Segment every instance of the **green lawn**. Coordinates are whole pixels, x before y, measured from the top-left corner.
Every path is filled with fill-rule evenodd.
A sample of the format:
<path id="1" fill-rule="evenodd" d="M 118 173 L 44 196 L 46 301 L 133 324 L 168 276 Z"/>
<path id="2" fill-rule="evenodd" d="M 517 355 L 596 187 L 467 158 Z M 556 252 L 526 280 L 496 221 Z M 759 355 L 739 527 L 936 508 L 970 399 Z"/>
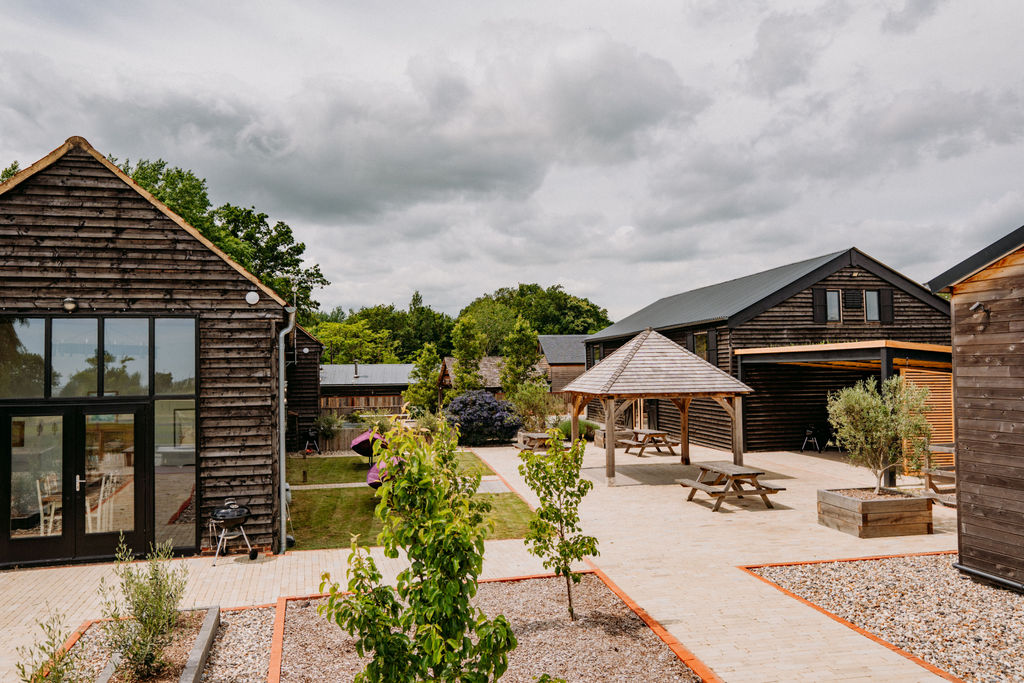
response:
<path id="1" fill-rule="evenodd" d="M 293 502 L 290 510 L 296 539 L 296 549 L 304 550 L 326 548 L 348 548 L 352 534 L 359 534 L 361 545 L 377 545 L 376 537 L 381 529 L 381 523 L 372 515 L 378 500 L 371 488 L 361 488 L 301 490 L 293 491 Z M 488 537 L 493 539 L 524 538 L 532 511 L 515 493 L 477 494 L 488 500 L 492 506 L 491 518 L 495 521 L 494 532 Z"/>
<path id="2" fill-rule="evenodd" d="M 370 467 L 366 457 L 355 456 L 321 457 L 289 457 L 287 463 L 287 480 L 291 485 L 363 482 Z M 483 476 L 495 474 L 490 468 L 471 452 L 461 451 L 456 454 L 459 465 L 467 472 L 476 472 Z M 302 482 L 302 470 L 307 471 L 307 480 Z"/>

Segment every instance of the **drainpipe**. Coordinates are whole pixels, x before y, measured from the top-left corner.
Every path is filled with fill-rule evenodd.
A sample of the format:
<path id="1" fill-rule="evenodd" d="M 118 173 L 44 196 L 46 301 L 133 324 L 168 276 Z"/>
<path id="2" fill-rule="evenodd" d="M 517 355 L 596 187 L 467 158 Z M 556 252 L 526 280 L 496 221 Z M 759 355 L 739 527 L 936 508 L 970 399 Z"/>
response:
<path id="1" fill-rule="evenodd" d="M 287 546 L 286 521 L 286 442 L 285 369 L 285 337 L 295 329 L 296 307 L 288 305 L 285 309 L 287 316 L 287 325 L 279 332 L 278 341 L 278 368 L 279 372 L 278 383 L 279 451 L 280 535 L 278 546 L 278 554 L 284 554 Z"/>

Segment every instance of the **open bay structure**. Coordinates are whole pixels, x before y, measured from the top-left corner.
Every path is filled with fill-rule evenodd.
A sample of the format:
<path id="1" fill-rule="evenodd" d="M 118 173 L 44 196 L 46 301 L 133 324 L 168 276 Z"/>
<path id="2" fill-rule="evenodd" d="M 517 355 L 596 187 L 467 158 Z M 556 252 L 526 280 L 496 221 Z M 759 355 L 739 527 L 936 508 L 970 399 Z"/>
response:
<path id="1" fill-rule="evenodd" d="M 171 540 L 179 553 L 199 551 L 210 512 L 231 496 L 253 511 L 246 528 L 257 545 L 272 545 L 279 527 L 279 367 L 284 364 L 277 351 L 294 319 L 286 302 L 131 179 L 82 138 L 74 137 L 0 186 L 0 501 L 0 564 L 7 565 L 112 557 L 120 532 L 134 551 L 145 551 L 149 543 Z"/>
<path id="2" fill-rule="evenodd" d="M 949 302 L 855 248 L 851 248 L 660 299 L 586 339 L 588 367 L 592 367 L 649 326 L 752 388 L 755 392 L 744 402 L 744 450 L 792 450 L 800 447 L 809 428 L 815 430 L 821 444 L 828 438 L 826 395 L 872 375 L 884 378 L 905 368 L 949 373 Z M 699 398 L 691 404 L 689 432 L 694 443 L 724 449 L 731 448 L 735 430 L 730 416 L 714 400 Z M 679 434 L 679 410 L 666 400 L 644 401 L 649 426 Z M 600 402 L 590 403 L 587 416 L 598 421 L 605 420 Z"/>
<path id="3" fill-rule="evenodd" d="M 691 402 L 696 399 L 706 399 L 717 403 L 731 419 L 733 459 L 736 464 L 743 464 L 743 395 L 751 393 L 750 387 L 653 330 L 647 329 L 633 338 L 602 361 L 562 389 L 571 401 L 572 441 L 579 438 L 579 416 L 589 401 L 599 400 L 608 419 L 606 423 L 606 476 L 609 484 L 613 486 L 615 477 L 615 451 L 614 424 L 616 416 L 640 399 L 656 399 L 668 402 L 678 410 L 681 432 L 680 446 L 682 464 L 689 464 L 689 415 Z"/>
<path id="4" fill-rule="evenodd" d="M 966 573 L 1024 591 L 1024 430 L 1024 323 L 1024 227 L 1020 227 L 929 281 L 932 291 L 950 293 L 952 301 L 953 367 L 955 403 L 955 457 L 957 484 L 959 562 L 954 565 Z"/>

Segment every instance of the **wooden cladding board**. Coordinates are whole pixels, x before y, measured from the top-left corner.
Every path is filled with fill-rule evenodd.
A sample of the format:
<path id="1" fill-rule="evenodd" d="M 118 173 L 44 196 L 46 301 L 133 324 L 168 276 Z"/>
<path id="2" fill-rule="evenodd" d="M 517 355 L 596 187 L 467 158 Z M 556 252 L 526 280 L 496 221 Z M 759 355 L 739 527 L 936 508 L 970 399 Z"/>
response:
<path id="1" fill-rule="evenodd" d="M 954 382 L 960 561 L 963 566 L 1024 584 L 1024 343 L 1024 249 L 1019 250 L 953 287 L 953 340 Z M 980 301 L 985 309 L 969 310 Z"/>
<path id="2" fill-rule="evenodd" d="M 283 318 L 282 307 L 264 294 L 252 307 L 243 298 L 254 285 L 219 256 L 160 212 L 142 196 L 87 153 L 74 148 L 63 157 L 0 197 L 0 305 L 5 313 L 62 315 L 61 300 L 70 295 L 79 302 L 80 314 L 141 315 L 190 314 L 199 319 L 200 350 L 198 416 L 200 485 L 199 489 L 200 529 L 206 531 L 209 513 L 228 497 L 246 499 L 254 515 L 246 527 L 256 545 L 269 545 L 277 507 L 274 486 L 276 471 L 276 333 Z"/>
<path id="3" fill-rule="evenodd" d="M 286 448 L 290 451 L 298 450 L 305 445 L 310 428 L 314 427 L 319 414 L 320 394 L 320 344 L 302 330 L 297 328 L 289 337 L 286 347 L 286 397 L 289 416 Z"/>

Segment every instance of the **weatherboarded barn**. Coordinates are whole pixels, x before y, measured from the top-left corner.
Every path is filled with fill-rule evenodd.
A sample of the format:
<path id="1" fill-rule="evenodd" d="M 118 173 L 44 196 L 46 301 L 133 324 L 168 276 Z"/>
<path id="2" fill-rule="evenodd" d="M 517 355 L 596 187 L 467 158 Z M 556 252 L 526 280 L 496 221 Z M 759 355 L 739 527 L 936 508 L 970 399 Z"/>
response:
<path id="1" fill-rule="evenodd" d="M 1024 405 L 1024 275 L 1024 227 L 1021 227 L 933 279 L 929 284 L 933 291 L 951 293 L 952 313 L 955 440 L 958 503 L 959 569 L 1024 591 Z"/>
<path id="2" fill-rule="evenodd" d="M 414 368 L 414 364 L 326 364 L 321 366 L 321 410 L 345 417 L 353 413 L 377 411 L 399 414 L 404 401 L 402 395 L 408 388 L 410 374 Z"/>
<path id="3" fill-rule="evenodd" d="M 872 340 L 897 340 L 935 344 L 949 344 L 949 306 L 943 299 L 856 249 L 852 248 L 661 299 L 586 339 L 588 368 L 649 326 L 752 387 L 744 407 L 745 451 L 799 449 L 809 425 L 825 432 L 825 398 L 827 394 L 874 373 L 871 369 L 804 366 L 768 363 L 740 367 L 736 349 Z M 693 442 L 723 449 L 731 448 L 732 431 L 728 414 L 712 401 L 699 399 L 691 407 L 690 432 Z M 649 425 L 679 434 L 678 410 L 662 401 L 649 401 L 645 403 Z M 594 402 L 588 409 L 590 418 L 603 421 L 603 410 Z"/>
<path id="4" fill-rule="evenodd" d="M 171 540 L 180 552 L 193 552 L 204 543 L 209 512 L 233 496 L 254 512 L 246 528 L 259 546 L 272 543 L 276 510 L 277 403 L 276 335 L 286 323 L 285 302 L 107 160 L 82 138 L 74 137 L 0 187 L 0 433 L 0 500 L 11 502 L 0 507 L 0 563 L 13 564 L 111 557 L 120 531 L 135 550 L 144 551 L 150 542 Z"/>
<path id="5" fill-rule="evenodd" d="M 588 335 L 539 335 L 538 340 L 541 353 L 541 359 L 538 364 L 545 373 L 550 385 L 550 392 L 555 393 L 561 392 L 566 385 L 580 375 L 586 370 L 586 352 L 585 341 Z"/>

